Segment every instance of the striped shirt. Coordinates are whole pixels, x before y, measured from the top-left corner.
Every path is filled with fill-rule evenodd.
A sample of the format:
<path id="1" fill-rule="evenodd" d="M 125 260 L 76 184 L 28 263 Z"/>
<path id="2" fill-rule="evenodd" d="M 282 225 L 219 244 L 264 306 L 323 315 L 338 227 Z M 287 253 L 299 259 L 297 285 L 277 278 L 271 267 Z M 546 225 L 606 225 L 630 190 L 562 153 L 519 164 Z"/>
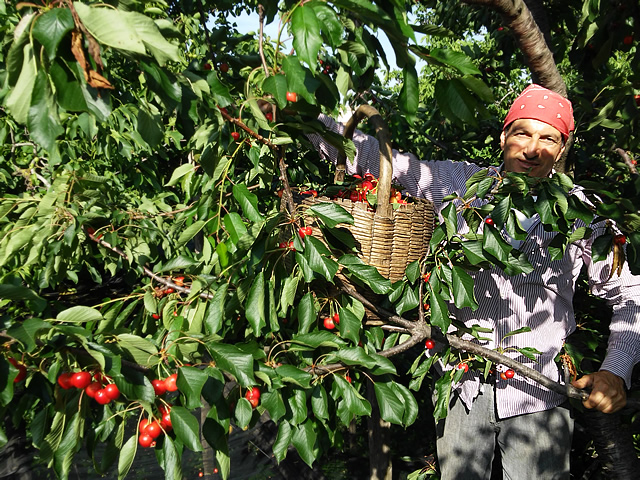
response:
<path id="1" fill-rule="evenodd" d="M 595 225 L 592 237 L 569 245 L 562 259 L 552 261 L 546 247 L 554 237 L 554 232 L 546 232 L 536 217 L 529 225 L 527 238 L 518 246 L 534 268 L 533 273 L 509 276 L 497 268 L 470 273 L 474 278 L 474 292 L 479 306 L 474 312 L 469 308 L 458 309 L 450 303 L 450 313 L 469 327 L 475 325 L 492 329 L 493 333 L 482 334 L 492 340 L 480 342 L 486 348 L 533 347 L 542 352 L 534 362 L 517 352 L 507 351 L 507 355 L 556 381 L 563 381 L 554 359 L 561 350 L 565 340 L 576 328 L 573 303 L 576 281 L 582 269 L 586 265 L 592 293 L 607 300 L 613 308 L 607 353 L 601 368 L 620 376 L 630 386 L 633 367 L 640 359 L 640 276 L 631 275 L 626 264 L 620 276 L 614 275 L 608 280 L 613 258 L 597 262 L 591 260 L 592 241 L 603 231 L 604 225 Z M 443 198 L 454 192 L 461 196 L 466 192 L 466 180 L 483 168 L 466 162 L 438 161 L 420 161 L 415 155 L 393 151 L 394 180 L 405 188 L 407 194 L 432 200 L 440 211 L 443 207 Z M 498 417 L 503 418 L 545 410 L 563 403 L 566 398 L 517 373 L 514 378 L 505 381 L 496 379 L 496 400 Z M 353 138 L 357 151 L 355 162 L 347 162 L 347 173 L 364 175 L 367 171 L 377 177 L 379 169 L 379 146 L 375 138 L 356 130 Z M 470 370 L 454 388 L 469 409 L 480 388 L 479 374 Z M 337 158 L 337 150 L 317 135 L 309 135 L 310 139 L 323 158 L 333 161 Z M 343 125 L 322 114 L 319 118 L 329 129 L 342 134 Z M 532 330 L 505 338 L 505 334 L 525 326 Z M 459 228 L 462 233 L 469 228 L 459 216 Z"/>

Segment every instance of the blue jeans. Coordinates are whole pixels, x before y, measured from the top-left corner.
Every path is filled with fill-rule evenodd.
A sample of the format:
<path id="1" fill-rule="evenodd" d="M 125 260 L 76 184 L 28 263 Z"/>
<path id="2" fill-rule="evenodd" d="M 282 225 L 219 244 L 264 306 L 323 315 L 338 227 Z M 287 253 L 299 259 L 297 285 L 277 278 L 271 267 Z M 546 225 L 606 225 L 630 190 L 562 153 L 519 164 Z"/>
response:
<path id="1" fill-rule="evenodd" d="M 569 479 L 570 469 L 569 458 L 573 429 L 573 421 L 568 408 L 561 406 L 550 410 L 503 419 L 498 419 L 496 415 L 494 388 L 491 384 L 485 384 L 469 412 L 456 395 L 453 396 L 448 416 L 437 424 L 437 454 L 440 467 L 442 480 L 490 479 L 496 441 L 500 451 L 504 479 L 524 480 Z"/>

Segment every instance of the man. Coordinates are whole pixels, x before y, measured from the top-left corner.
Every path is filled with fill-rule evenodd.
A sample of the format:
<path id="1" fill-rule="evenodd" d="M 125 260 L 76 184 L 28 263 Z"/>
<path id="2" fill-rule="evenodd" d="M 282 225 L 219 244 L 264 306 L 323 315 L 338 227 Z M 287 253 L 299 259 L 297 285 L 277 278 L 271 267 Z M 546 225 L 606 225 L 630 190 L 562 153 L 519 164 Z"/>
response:
<path id="1" fill-rule="evenodd" d="M 488 348 L 533 347 L 542 352 L 534 362 L 517 353 L 510 353 L 511 357 L 558 381 L 560 376 L 554 360 L 568 335 L 576 329 L 572 304 L 576 280 L 583 266 L 587 266 L 592 292 L 607 299 L 614 307 L 607 355 L 599 372 L 584 376 L 573 383 L 576 387 L 590 389 L 591 393 L 583 405 L 608 413 L 617 411 L 626 404 L 625 382 L 629 387 L 633 367 L 640 359 L 640 278 L 631 275 L 626 264 L 621 275 L 609 278 L 611 260 L 596 262 L 591 261 L 591 248 L 594 238 L 603 231 L 604 225 L 594 225 L 594 237 L 571 244 L 562 259 L 552 261 L 545 247 L 555 235 L 545 231 L 538 217 L 528 220 L 527 239 L 517 245 L 535 268 L 529 275 L 508 276 L 496 268 L 473 273 L 475 293 L 479 306 L 477 310 L 450 308 L 450 313 L 468 326 L 476 325 L 493 329 L 493 339 L 482 344 Z M 506 381 L 494 376 L 486 380 L 479 372 L 469 371 L 455 389 L 447 418 L 438 425 L 437 451 L 443 479 L 490 478 L 495 446 L 499 447 L 504 477 L 512 479 L 551 478 L 569 478 L 569 456 L 573 426 L 565 398 L 518 374 Z M 569 100 L 541 86 L 529 85 L 514 102 L 506 116 L 500 140 L 504 170 L 543 178 L 551 175 L 554 164 L 564 152 L 566 140 L 574 127 L 572 107 Z M 452 193 L 464 194 L 466 180 L 482 168 L 465 162 L 421 162 L 414 155 L 394 152 L 393 165 L 395 179 L 404 186 L 408 194 L 433 200 L 438 210 L 443 208 L 443 198 Z M 347 165 L 348 173 L 378 173 L 378 144 L 372 137 L 356 132 L 353 139 L 358 151 L 355 163 Z M 312 141 L 324 157 L 334 159 L 338 152 L 315 136 Z M 321 119 L 330 129 L 341 133 L 343 127 L 324 115 Z M 504 338 L 505 334 L 527 325 L 532 331 Z"/>

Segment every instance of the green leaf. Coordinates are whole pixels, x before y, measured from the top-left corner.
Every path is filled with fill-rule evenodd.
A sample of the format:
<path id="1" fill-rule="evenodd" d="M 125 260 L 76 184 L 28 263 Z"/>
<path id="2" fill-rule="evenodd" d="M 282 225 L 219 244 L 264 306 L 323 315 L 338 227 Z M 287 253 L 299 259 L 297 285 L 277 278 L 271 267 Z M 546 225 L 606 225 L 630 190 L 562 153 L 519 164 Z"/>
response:
<path id="1" fill-rule="evenodd" d="M 310 383 L 313 378 L 312 375 L 292 365 L 284 364 L 276 368 L 276 372 L 284 382 L 292 383 L 306 389 L 310 388 Z"/>
<path id="2" fill-rule="evenodd" d="M 294 427 L 294 431 L 291 440 L 292 445 L 295 447 L 303 461 L 311 467 L 319 452 L 316 446 L 316 440 L 317 434 L 313 427 L 312 420 L 308 420 L 301 425 Z"/>
<path id="3" fill-rule="evenodd" d="M 224 314 L 224 309 L 225 301 L 228 289 L 228 284 L 224 283 L 218 289 L 215 293 L 213 299 L 209 301 L 206 314 L 204 321 L 207 333 L 211 335 L 216 334 L 222 326 L 222 321 Z"/>
<path id="4" fill-rule="evenodd" d="M 280 109 L 284 109 L 287 105 L 286 94 L 288 90 L 287 81 L 286 77 L 283 75 L 271 75 L 264 80 L 262 87 L 264 91 L 271 94 L 276 101 L 277 104 Z"/>
<path id="5" fill-rule="evenodd" d="M 248 294 L 245 303 L 245 314 L 248 321 L 252 328 L 254 335 L 259 336 L 262 329 L 266 324 L 265 309 L 265 287 L 264 272 L 260 271 L 255 277 Z"/>
<path id="6" fill-rule="evenodd" d="M 47 304 L 46 300 L 41 297 L 32 290 L 21 285 L 5 284 L 0 284 L 0 298 L 10 300 L 24 300 L 32 303 L 34 309 L 39 313 L 43 311 L 46 308 Z"/>
<path id="7" fill-rule="evenodd" d="M 299 328 L 298 332 L 302 334 L 308 333 L 311 327 L 317 319 L 317 312 L 315 306 L 314 296 L 311 291 L 303 296 L 298 306 L 297 312 L 297 316 L 299 324 Z"/>
<path id="8" fill-rule="evenodd" d="M 291 439 L 293 435 L 293 431 L 290 424 L 286 421 L 282 421 L 278 426 L 278 430 L 276 438 L 272 446 L 272 450 L 274 454 L 277 461 L 282 462 L 286 456 L 288 447 L 291 442 Z"/>
<path id="9" fill-rule="evenodd" d="M 451 322 L 447 305 L 439 293 L 435 293 L 429 285 L 430 295 L 431 319 L 430 323 L 434 326 L 438 327 L 443 332 L 447 332 Z"/>
<path id="10" fill-rule="evenodd" d="M 246 398 L 242 397 L 243 398 L 238 399 L 234 412 L 235 417 L 237 426 L 242 429 L 246 429 L 253 415 L 253 409 L 250 403 Z"/>
<path id="11" fill-rule="evenodd" d="M 320 27 L 326 42 L 334 48 L 339 46 L 342 40 L 344 29 L 335 11 L 324 3 L 320 2 L 311 2 L 306 5 L 313 7 L 319 22 Z"/>
<path id="12" fill-rule="evenodd" d="M 167 435 L 163 437 L 163 457 L 162 466 L 165 473 L 164 478 L 168 480 L 182 480 L 183 477 L 181 467 L 181 456 L 177 449 L 171 436 Z"/>
<path id="13" fill-rule="evenodd" d="M 417 74 L 414 65 L 405 65 L 403 72 L 403 83 L 398 100 L 400 108 L 409 123 L 413 124 L 419 103 L 419 95 L 420 91 Z"/>
<path id="14" fill-rule="evenodd" d="M 447 237 L 449 240 L 458 233 L 458 229 L 457 225 L 458 219 L 456 208 L 453 203 L 449 203 L 441 212 L 446 228 Z"/>
<path id="15" fill-rule="evenodd" d="M 325 255 L 331 254 L 330 253 L 322 242 L 314 237 L 306 236 L 304 240 L 305 244 L 304 255 L 310 268 L 315 272 L 325 277 L 328 281 L 332 281 L 339 268 L 338 263 Z"/>
<path id="16" fill-rule="evenodd" d="M 435 384 L 435 393 L 436 399 L 434 409 L 434 419 L 437 423 L 441 419 L 446 418 L 448 413 L 450 396 L 452 385 L 452 380 L 450 374 L 445 374 L 438 379 Z"/>
<path id="17" fill-rule="evenodd" d="M 408 426 L 414 423 L 417 418 L 419 410 L 418 404 L 415 398 L 408 388 L 400 383 L 394 382 L 390 384 L 391 388 L 399 399 L 404 403 L 404 415 L 402 421 L 404 426 Z"/>
<path id="18" fill-rule="evenodd" d="M 348 339 L 357 344 L 359 342 L 360 334 L 362 327 L 362 317 L 359 317 L 350 310 L 342 308 L 340 312 L 340 322 L 338 326 L 342 337 Z"/>
<path id="19" fill-rule="evenodd" d="M 293 12 L 291 16 L 291 28 L 293 35 L 293 46 L 299 57 L 315 72 L 317 68 L 318 64 L 317 60 L 319 51 L 322 44 L 322 39 L 320 35 L 320 25 L 314 9 L 310 7 L 306 7 L 301 3 Z"/>
<path id="20" fill-rule="evenodd" d="M 282 67 L 286 74 L 289 91 L 295 92 L 306 100 L 310 105 L 316 105 L 315 92 L 320 85 L 319 80 L 315 79 L 310 71 L 302 66 L 300 62 L 296 56 L 290 55 L 283 59 Z"/>
<path id="21" fill-rule="evenodd" d="M 36 18 L 33 26 L 32 33 L 33 37 L 44 46 L 50 61 L 55 58 L 58 46 L 63 37 L 75 27 L 70 8 L 52 8 Z"/>
<path id="22" fill-rule="evenodd" d="M 326 226 L 330 228 L 334 228 L 341 223 L 353 225 L 354 220 L 351 214 L 341 206 L 332 202 L 323 202 L 314 205 L 307 209 L 306 213 L 314 215 L 321 219 Z"/>
<path id="23" fill-rule="evenodd" d="M 235 346 L 221 343 L 212 343 L 207 346 L 216 364 L 219 369 L 230 373 L 234 376 L 240 385 L 244 387 L 248 387 L 256 384 L 253 372 L 254 372 L 253 365 L 254 361 L 252 355 L 245 353 Z"/>
<path id="24" fill-rule="evenodd" d="M 180 61 L 179 48 L 168 42 L 162 35 L 152 19 L 134 11 L 123 11 L 110 8 L 90 7 L 80 2 L 74 2 L 74 6 L 83 24 L 96 39 L 100 43 L 114 48 L 144 55 L 151 54 L 162 67 L 167 61 Z"/>
<path id="25" fill-rule="evenodd" d="M 488 253 L 504 264 L 508 263 L 509 253 L 512 248 L 502 237 L 495 227 L 485 224 L 483 242 L 483 250 Z"/>
<path id="26" fill-rule="evenodd" d="M 192 410 L 198 408 L 202 405 L 201 396 L 202 389 L 209 377 L 205 372 L 193 367 L 183 366 L 178 371 L 177 385 L 179 390 L 186 398 L 185 407 Z"/>
<path id="27" fill-rule="evenodd" d="M 370 356 L 360 347 L 346 347 L 348 348 L 343 348 L 334 353 L 328 355 L 326 359 L 327 363 L 342 362 L 348 365 L 359 365 L 368 368 L 374 368 L 376 365 L 376 359 Z"/>
<path id="28" fill-rule="evenodd" d="M 470 275 L 462 268 L 455 265 L 452 270 L 452 286 L 454 301 L 457 308 L 461 308 L 468 307 L 474 310 L 478 308 L 478 305 L 475 299 L 474 292 L 474 282 Z"/>
<path id="29" fill-rule="evenodd" d="M 325 419 L 329 419 L 329 415 L 328 400 L 327 392 L 322 384 L 317 384 L 313 389 L 311 396 L 311 404 L 312 410 L 316 418 Z"/>
<path id="30" fill-rule="evenodd" d="M 351 383 L 347 382 L 345 379 L 338 375 L 334 375 L 334 381 L 345 403 L 346 409 L 354 415 L 357 416 L 365 416 L 371 414 L 371 404 L 361 396 Z"/>
<path id="31" fill-rule="evenodd" d="M 233 187 L 233 194 L 235 198 L 241 206 L 246 217 L 253 222 L 263 222 L 264 220 L 258 209 L 257 200 L 257 196 L 249 191 L 245 184 L 235 184 Z"/>
<path id="32" fill-rule="evenodd" d="M 171 410 L 171 418 L 173 429 L 178 440 L 188 448 L 195 452 L 199 452 L 203 450 L 200 442 L 199 423 L 197 419 L 184 407 L 174 405 Z"/>
<path id="33" fill-rule="evenodd" d="M 39 70 L 36 77 L 27 118 L 27 125 L 30 131 L 31 137 L 48 152 L 53 152 L 56 147 L 56 138 L 64 132 L 64 128 L 60 124 L 57 106 L 54 100 L 53 96 L 47 76 L 44 70 Z"/>
<path id="34" fill-rule="evenodd" d="M 132 334 L 122 333 L 116 337 L 118 341 L 119 346 L 130 355 L 132 359 L 141 365 L 150 366 L 156 365 L 160 360 L 156 346 L 148 340 Z M 75 308 L 88 308 L 86 307 L 72 307 Z"/>
<path id="35" fill-rule="evenodd" d="M 380 382 L 376 382 L 374 385 L 375 391 L 381 418 L 386 421 L 399 425 L 403 425 L 404 407 L 403 402 L 397 397 L 389 384 Z"/>
<path id="36" fill-rule="evenodd" d="M 476 66 L 471 58 L 469 58 L 466 54 L 447 49 L 433 48 L 430 52 L 431 57 L 444 64 L 454 68 L 464 75 L 478 75 L 481 73 Z"/>
<path id="37" fill-rule="evenodd" d="M 280 419 L 286 414 L 286 407 L 281 396 L 279 390 L 273 391 L 268 391 L 262 394 L 260 400 L 261 405 L 269 412 L 269 416 L 271 420 L 278 424 Z"/>
<path id="38" fill-rule="evenodd" d="M 32 101 L 32 94 L 37 75 L 36 64 L 33 57 L 33 49 L 31 44 L 27 43 L 23 49 L 23 61 L 19 76 L 14 87 L 9 93 L 6 98 L 5 103 L 8 109 L 17 122 L 26 126 Z"/>
<path id="39" fill-rule="evenodd" d="M 75 306 L 62 311 L 56 316 L 56 320 L 62 322 L 77 323 L 98 322 L 104 319 L 100 312 L 92 308 L 83 306 Z"/>
<path id="40" fill-rule="evenodd" d="M 390 280 L 382 276 L 374 266 L 364 264 L 362 260 L 352 255 L 344 255 L 337 261 L 342 265 L 346 266 L 353 275 L 368 285 L 372 289 L 374 293 L 381 294 L 388 294 L 392 289 Z"/>
<path id="41" fill-rule="evenodd" d="M 36 334 L 41 330 L 48 330 L 52 328 L 49 323 L 37 318 L 28 318 L 23 321 L 18 321 L 12 324 L 7 330 L 7 334 L 11 337 L 22 343 L 24 345 L 27 352 L 32 352 L 36 347 Z M 0 298 L 5 298 L 0 294 Z"/>
<path id="42" fill-rule="evenodd" d="M 132 435 L 127 441 L 120 451 L 120 455 L 118 461 L 118 480 L 124 479 L 127 475 L 133 463 L 136 454 L 138 443 L 137 439 L 137 435 Z"/>
<path id="43" fill-rule="evenodd" d="M 297 349 L 297 344 L 300 344 L 308 349 L 314 349 L 322 346 L 327 347 L 332 347 L 337 348 L 346 345 L 345 341 L 336 335 L 325 330 L 317 331 L 311 333 L 296 335 L 293 336 L 294 343 L 289 347 L 293 350 Z"/>
<path id="44" fill-rule="evenodd" d="M 525 327 L 522 327 L 507 333 L 507 334 L 503 336 L 503 339 L 508 337 L 522 333 L 529 332 L 531 331 L 531 328 L 527 326 L 523 326 Z"/>

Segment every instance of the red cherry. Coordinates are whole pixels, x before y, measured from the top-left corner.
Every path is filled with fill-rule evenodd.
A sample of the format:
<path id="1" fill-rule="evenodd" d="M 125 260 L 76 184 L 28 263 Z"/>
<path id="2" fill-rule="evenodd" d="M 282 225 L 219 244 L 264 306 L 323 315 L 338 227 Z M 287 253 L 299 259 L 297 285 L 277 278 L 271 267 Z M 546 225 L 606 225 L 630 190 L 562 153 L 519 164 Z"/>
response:
<path id="1" fill-rule="evenodd" d="M 231 132 L 231 136 L 233 139 L 233 140 L 237 142 L 240 138 L 240 133 L 235 131 L 233 132 Z"/>
<path id="2" fill-rule="evenodd" d="M 333 320 L 335 325 L 339 325 L 340 321 L 339 313 L 337 312 L 335 312 L 332 318 Z"/>
<path id="3" fill-rule="evenodd" d="M 633 35 L 626 35 L 623 39 L 623 44 L 626 45 L 631 45 L 633 42 Z"/>
<path id="4" fill-rule="evenodd" d="M 185 277 L 183 276 L 178 276 L 180 277 L 175 277 L 173 280 L 175 284 L 179 286 L 183 286 L 184 285 L 184 281 Z"/>
<path id="5" fill-rule="evenodd" d="M 138 429 L 140 433 L 144 433 L 146 432 L 146 428 L 149 423 L 148 419 L 144 418 L 140 420 Z"/>
<path id="6" fill-rule="evenodd" d="M 175 290 L 173 288 L 169 287 L 170 288 L 166 288 L 164 293 L 166 294 L 170 294 L 174 293 Z"/>
<path id="7" fill-rule="evenodd" d="M 613 240 L 614 244 L 619 245 L 624 245 L 626 242 L 626 236 L 621 234 L 618 234 L 617 236 L 616 234 Z"/>
<path id="8" fill-rule="evenodd" d="M 141 436 L 140 434 L 138 441 L 140 445 L 144 448 L 153 447 L 155 446 L 155 442 L 153 438 L 150 435 L 146 434 L 142 434 Z"/>
<path id="9" fill-rule="evenodd" d="M 80 371 L 72 374 L 70 382 L 71 386 L 75 387 L 79 389 L 83 389 L 87 387 L 91 382 L 91 373 L 84 371 Z"/>
<path id="10" fill-rule="evenodd" d="M 174 373 L 168 377 L 164 380 L 164 384 L 167 391 L 172 392 L 174 392 L 178 390 L 177 381 L 177 373 Z"/>
<path id="11" fill-rule="evenodd" d="M 160 424 L 161 425 L 163 429 L 167 431 L 172 429 L 172 423 L 171 419 L 170 412 L 166 411 L 162 416 L 162 418 Z"/>
<path id="12" fill-rule="evenodd" d="M 355 191 L 351 191 L 349 195 L 349 199 L 353 202 L 358 202 L 360 199 L 359 193 Z"/>
<path id="13" fill-rule="evenodd" d="M 221 63 L 219 67 L 220 71 L 224 73 L 227 73 L 229 69 L 229 65 L 226 63 Z"/>
<path id="14" fill-rule="evenodd" d="M 279 244 L 279 248 L 283 249 L 287 249 L 288 247 L 288 243 L 286 242 L 280 242 Z"/>
<path id="15" fill-rule="evenodd" d="M 162 395 L 167 391 L 166 384 L 166 380 L 155 379 L 151 382 L 154 389 L 155 394 L 158 396 Z"/>
<path id="16" fill-rule="evenodd" d="M 485 219 L 485 223 L 488 225 L 494 225 L 494 220 L 490 217 L 488 217 Z"/>
<path id="17" fill-rule="evenodd" d="M 422 277 L 425 283 L 428 283 L 430 279 L 430 274 L 431 276 L 430 272 L 427 273 L 422 276 L 424 277 Z"/>
<path id="18" fill-rule="evenodd" d="M 99 404 L 104 405 L 105 405 L 111 402 L 112 400 L 109 396 L 105 388 L 98 390 L 95 394 L 94 398 Z"/>
<path id="19" fill-rule="evenodd" d="M 204 66 L 204 70 L 210 71 L 212 68 L 211 64 L 207 63 L 205 63 Z"/>
<path id="20" fill-rule="evenodd" d="M 635 94 L 634 98 L 636 105 L 640 107 L 640 94 L 636 95 Z"/>
<path id="21" fill-rule="evenodd" d="M 68 372 L 64 372 L 66 373 L 63 373 L 59 376 L 57 381 L 59 386 L 65 390 L 69 389 L 73 386 L 71 382 L 72 373 Z"/>
<path id="22" fill-rule="evenodd" d="M 214 468 L 213 473 L 216 474 L 218 473 L 218 468 Z"/>
<path id="23" fill-rule="evenodd" d="M 350 376 L 348 375 L 350 374 L 345 374 L 345 377 L 344 377 L 347 382 L 352 383 L 352 380 Z"/>
<path id="24" fill-rule="evenodd" d="M 303 239 L 306 235 L 306 229 L 305 227 L 298 229 L 298 233 L 301 239 Z"/>
<path id="25" fill-rule="evenodd" d="M 273 121 L 273 114 L 270 112 L 269 112 L 265 114 L 266 119 L 270 122 Z"/>
<path id="26" fill-rule="evenodd" d="M 335 324 L 334 320 L 330 317 L 326 317 L 323 322 L 325 328 L 329 330 L 335 329 Z"/>
<path id="27" fill-rule="evenodd" d="M 161 316 L 157 313 L 153 313 L 152 316 L 152 318 L 157 319 L 161 318 L 159 317 Z"/>
<path id="28" fill-rule="evenodd" d="M 116 384 L 112 383 L 105 386 L 105 390 L 108 397 L 112 400 L 116 400 L 120 396 L 120 392 L 119 389 Z"/>
<path id="29" fill-rule="evenodd" d="M 291 92 L 287 91 L 286 96 L 286 100 L 293 103 L 297 102 L 297 93 L 295 92 Z"/>
<path id="30" fill-rule="evenodd" d="M 433 349 L 435 346 L 435 342 L 431 339 L 427 339 L 425 342 L 425 348 L 429 349 Z"/>
<path id="31" fill-rule="evenodd" d="M 457 369 L 462 370 L 460 369 L 464 369 L 465 373 L 468 372 L 469 367 L 467 363 L 460 363 L 457 365 Z"/>
<path id="32" fill-rule="evenodd" d="M 153 422 L 147 424 L 144 433 L 150 436 L 154 439 L 161 435 L 163 432 L 161 427 L 159 423 L 158 422 L 154 420 Z"/>
<path id="33" fill-rule="evenodd" d="M 85 393 L 91 398 L 95 398 L 95 394 L 100 390 L 102 389 L 102 384 L 99 382 L 94 381 L 89 384 L 85 389 Z"/>
<path id="34" fill-rule="evenodd" d="M 294 243 L 293 241 L 289 241 L 288 246 L 289 249 L 293 251 L 297 251 L 296 250 L 294 247 Z"/>
<path id="35" fill-rule="evenodd" d="M 250 387 L 247 391 L 245 395 L 245 398 L 249 401 L 253 408 L 257 408 L 261 394 L 260 390 L 256 387 Z"/>
<path id="36" fill-rule="evenodd" d="M 8 360 L 11 364 L 19 370 L 19 371 L 16 377 L 14 378 L 13 383 L 17 383 L 21 381 L 25 378 L 27 373 L 25 365 L 16 361 L 14 358 L 9 357 Z"/>
<path id="37" fill-rule="evenodd" d="M 513 378 L 515 374 L 514 370 L 510 369 L 509 369 L 505 371 L 504 374 L 507 379 L 509 379 Z"/>
<path id="38" fill-rule="evenodd" d="M 305 227 L 304 228 L 305 234 L 308 235 L 312 235 L 313 233 L 313 228 L 309 226 Z"/>

